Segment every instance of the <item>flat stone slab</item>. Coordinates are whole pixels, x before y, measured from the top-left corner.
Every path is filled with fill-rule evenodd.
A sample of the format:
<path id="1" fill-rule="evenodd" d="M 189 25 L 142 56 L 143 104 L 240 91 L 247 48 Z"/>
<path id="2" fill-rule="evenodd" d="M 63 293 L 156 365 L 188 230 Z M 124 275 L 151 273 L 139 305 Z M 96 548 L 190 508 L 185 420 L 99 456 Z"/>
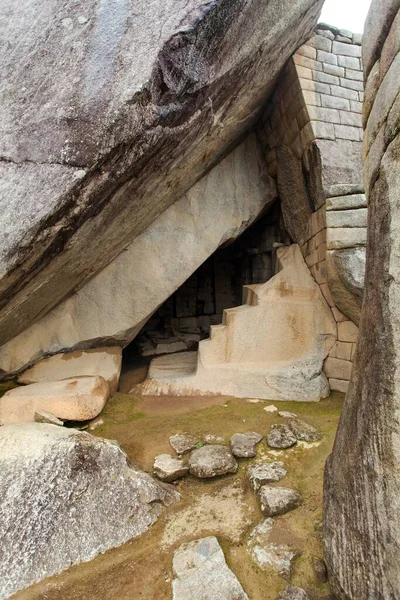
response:
<path id="1" fill-rule="evenodd" d="M 189 452 L 195 448 L 197 444 L 201 443 L 201 439 L 189 433 L 185 432 L 176 434 L 170 437 L 169 441 L 170 445 L 175 452 L 179 455 L 184 453 Z"/>
<path id="2" fill-rule="evenodd" d="M 189 472 L 189 468 L 186 462 L 181 459 L 172 456 L 168 454 L 163 454 L 156 456 L 153 469 L 154 473 L 161 481 L 168 482 L 174 481 L 184 476 Z"/>
<path id="3" fill-rule="evenodd" d="M 293 564 L 299 552 L 285 544 L 278 544 L 273 539 L 273 532 L 275 525 L 273 518 L 268 518 L 261 521 L 251 532 L 247 544 L 247 550 L 253 562 L 263 571 L 274 571 L 287 580 L 290 578 Z"/>
<path id="4" fill-rule="evenodd" d="M 236 473 L 238 469 L 238 464 L 228 448 L 220 445 L 206 445 L 201 448 L 194 450 L 191 455 L 189 461 L 189 469 L 191 474 L 201 478 L 207 478 L 230 473 Z"/>
<path id="5" fill-rule="evenodd" d="M 286 424 L 272 424 L 269 433 L 267 436 L 267 443 L 269 447 L 280 449 L 285 449 L 291 447 L 297 443 L 297 439 L 296 437 Z"/>
<path id="6" fill-rule="evenodd" d="M 184 544 L 175 551 L 173 561 L 173 567 L 174 579 L 172 585 L 172 596 L 174 600 L 249 600 L 237 578 L 227 565 L 223 552 L 216 537 L 208 537 Z"/>
<path id="7" fill-rule="evenodd" d="M 264 485 L 260 489 L 261 510 L 266 516 L 271 517 L 284 514 L 296 508 L 301 504 L 302 500 L 300 493 L 293 489 L 280 487 L 273 487 L 268 485 Z"/>
<path id="8" fill-rule="evenodd" d="M 230 444 L 232 454 L 236 457 L 241 458 L 250 458 L 256 456 L 256 446 L 262 439 L 262 435 L 254 432 L 240 434 L 235 434 L 231 437 Z"/>
<path id="9" fill-rule="evenodd" d="M 284 463 L 280 461 L 272 461 L 274 462 L 269 462 L 254 464 L 248 467 L 247 472 L 250 483 L 254 491 L 257 492 L 263 485 L 281 480 L 287 473 L 286 469 L 284 467 Z"/>
<path id="10" fill-rule="evenodd" d="M 39 409 L 51 413 L 60 420 L 83 421 L 90 420 L 99 415 L 110 395 L 110 387 L 103 377 L 97 376 L 95 377 L 79 377 L 67 379 L 60 381 L 43 382 L 15 388 L 7 392 L 0 400 L 0 419 L 6 424 L 29 422 L 35 422 L 35 412 Z"/>
<path id="11" fill-rule="evenodd" d="M 294 586 L 289 585 L 280 593 L 276 596 L 275 600 L 309 600 L 308 594 L 301 588 Z"/>
<path id="12" fill-rule="evenodd" d="M 63 426 L 64 422 L 56 417 L 51 413 L 38 409 L 39 410 L 35 411 L 34 418 L 35 422 L 42 423 L 46 423 L 55 425 L 59 426 Z"/>
<path id="13" fill-rule="evenodd" d="M 314 442 L 319 440 L 322 438 L 322 434 L 313 426 L 301 419 L 298 418 L 294 419 L 289 419 L 286 424 L 295 436 L 297 440 L 309 442 Z"/>

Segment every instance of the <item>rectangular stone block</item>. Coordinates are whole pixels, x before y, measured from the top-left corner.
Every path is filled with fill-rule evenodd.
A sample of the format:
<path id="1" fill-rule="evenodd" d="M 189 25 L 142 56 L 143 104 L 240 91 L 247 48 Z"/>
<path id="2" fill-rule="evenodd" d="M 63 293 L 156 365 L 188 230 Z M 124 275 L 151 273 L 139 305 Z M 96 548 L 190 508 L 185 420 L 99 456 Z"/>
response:
<path id="1" fill-rule="evenodd" d="M 300 66 L 301 65 L 296 65 L 296 67 L 299 78 L 309 79 L 313 79 L 312 74 L 312 70 L 306 67 Z"/>
<path id="2" fill-rule="evenodd" d="M 313 80 L 309 80 L 303 79 L 301 81 L 302 86 L 302 90 L 308 90 L 320 93 L 329 94 L 330 94 L 330 85 L 325 83 L 321 83 Z"/>
<path id="3" fill-rule="evenodd" d="M 355 194 L 351 195 L 327 198 L 326 202 L 326 211 L 336 211 L 349 210 L 354 209 L 367 208 L 367 202 L 365 194 Z"/>
<path id="4" fill-rule="evenodd" d="M 359 92 L 364 90 L 363 83 L 364 82 L 352 80 L 344 78 L 340 78 L 341 86 L 350 89 L 354 90 Z"/>
<path id="5" fill-rule="evenodd" d="M 307 264 L 309 268 L 313 267 L 318 261 L 318 251 L 319 250 L 315 249 L 311 251 L 311 252 L 305 259 Z"/>
<path id="6" fill-rule="evenodd" d="M 323 295 L 328 304 L 331 308 L 335 306 L 335 302 L 331 294 L 330 289 L 328 283 L 320 284 L 320 288 Z"/>
<path id="7" fill-rule="evenodd" d="M 314 106 L 310 106 L 309 111 L 310 119 L 314 121 L 320 121 L 329 123 L 333 123 L 340 124 L 340 116 L 339 111 L 335 109 L 318 107 Z"/>
<path id="8" fill-rule="evenodd" d="M 331 52 L 327 52 L 323 50 L 318 50 L 317 53 L 317 60 L 322 63 L 325 63 L 333 65 L 337 65 L 338 63 L 337 56 Z"/>
<path id="9" fill-rule="evenodd" d="M 358 92 L 353 90 L 342 87 L 341 86 L 331 85 L 331 94 L 338 97 L 345 98 L 350 99 L 348 100 L 358 101 Z"/>
<path id="10" fill-rule="evenodd" d="M 344 196 L 356 194 L 364 194 L 365 190 L 364 185 L 360 182 L 361 183 L 349 184 L 334 184 L 326 186 L 325 190 L 328 198 L 335 198 L 340 196 Z"/>
<path id="11" fill-rule="evenodd" d="M 352 368 L 352 362 L 335 358 L 329 356 L 326 360 L 324 366 L 324 371 L 327 377 L 342 380 L 350 380 Z"/>
<path id="12" fill-rule="evenodd" d="M 363 75 L 362 71 L 351 69 L 346 69 L 345 72 L 345 77 L 348 79 L 359 81 L 363 82 Z"/>
<path id="13" fill-rule="evenodd" d="M 327 52 L 331 52 L 332 50 L 332 41 L 321 35 L 317 34 L 307 42 L 308 44 L 313 46 L 314 47 L 318 50 L 323 50 Z"/>
<path id="14" fill-rule="evenodd" d="M 327 228 L 327 246 L 328 250 L 332 250 L 350 248 L 366 245 L 367 237 L 367 228 L 357 228 L 354 227 L 350 228 Z"/>
<path id="15" fill-rule="evenodd" d="M 348 57 L 354 57 L 361 58 L 361 47 L 357 45 L 352 45 L 340 42 L 334 41 L 332 47 L 332 51 L 336 54 Z"/>
<path id="16" fill-rule="evenodd" d="M 361 70 L 361 66 L 360 59 L 358 58 L 343 56 L 338 56 L 338 65 L 343 67 L 352 69 L 357 70 Z"/>
<path id="17" fill-rule="evenodd" d="M 358 113 L 349 112 L 345 111 L 341 111 L 340 114 L 341 120 L 341 124 L 345 125 L 349 125 L 353 127 L 356 127 L 360 129 L 360 139 L 362 136 L 362 115 Z"/>
<path id="18" fill-rule="evenodd" d="M 368 208 L 361 208 L 359 209 L 351 210 L 343 210 L 327 211 L 326 218 L 327 228 L 334 228 L 363 227 L 367 227 Z"/>
<path id="19" fill-rule="evenodd" d="M 362 114 L 363 105 L 362 102 L 350 100 L 351 111 L 353 112 Z"/>
<path id="20" fill-rule="evenodd" d="M 317 54 L 317 49 L 313 47 L 306 44 L 302 46 L 297 50 L 296 54 L 310 58 L 316 60 Z"/>
<path id="21" fill-rule="evenodd" d="M 318 246 L 318 251 L 319 263 L 317 263 L 321 265 L 321 268 L 325 268 L 326 270 L 326 266 L 325 262 L 326 256 L 327 246 L 326 242 L 324 242 Z M 320 283 L 322 282 L 317 282 Z"/>
<path id="22" fill-rule="evenodd" d="M 335 132 L 336 138 L 348 140 L 353 141 L 361 141 L 361 132 L 360 128 L 346 125 L 335 125 Z"/>
<path id="23" fill-rule="evenodd" d="M 336 307 L 332 307 L 332 312 L 337 323 L 346 321 L 350 320 L 340 311 Z"/>
<path id="24" fill-rule="evenodd" d="M 350 382 L 345 380 L 341 380 L 333 378 L 329 378 L 329 383 L 331 391 L 336 391 L 341 392 L 346 394 L 348 390 Z"/>
<path id="25" fill-rule="evenodd" d="M 315 139 L 325 139 L 336 140 L 335 135 L 334 126 L 332 123 L 328 123 L 319 121 L 310 121 L 314 132 Z"/>
<path id="26" fill-rule="evenodd" d="M 350 342 L 345 342 L 337 341 L 334 345 L 332 349 L 329 354 L 330 357 L 350 361 L 351 359 L 353 344 Z"/>
<path id="27" fill-rule="evenodd" d="M 322 94 L 320 97 L 322 107 L 333 108 L 346 111 L 346 110 L 350 111 L 350 101 L 345 98 L 341 98 L 334 96 Z"/>
<path id="28" fill-rule="evenodd" d="M 351 321 L 347 321 L 338 323 L 338 340 L 341 341 L 348 342 L 357 343 L 358 339 L 359 330 L 357 326 Z"/>
<path id="29" fill-rule="evenodd" d="M 293 55 L 293 60 L 296 65 L 296 66 L 300 66 L 308 68 L 312 70 L 317 70 L 322 71 L 322 63 L 318 61 L 312 59 L 301 55 L 297 54 Z"/>
<path id="30" fill-rule="evenodd" d="M 323 63 L 323 71 L 328 74 L 335 76 L 342 77 L 344 77 L 345 73 L 345 71 L 344 67 L 337 66 L 329 64 Z"/>
<path id="31" fill-rule="evenodd" d="M 303 90 L 302 94 L 306 105 L 315 106 L 321 106 L 321 96 L 319 93 L 312 91 L 307 90 Z"/>
<path id="32" fill-rule="evenodd" d="M 313 79 L 318 82 L 325 83 L 333 85 L 340 85 L 340 78 L 336 76 L 330 75 L 327 73 L 320 72 L 318 71 L 314 71 L 313 74 Z"/>

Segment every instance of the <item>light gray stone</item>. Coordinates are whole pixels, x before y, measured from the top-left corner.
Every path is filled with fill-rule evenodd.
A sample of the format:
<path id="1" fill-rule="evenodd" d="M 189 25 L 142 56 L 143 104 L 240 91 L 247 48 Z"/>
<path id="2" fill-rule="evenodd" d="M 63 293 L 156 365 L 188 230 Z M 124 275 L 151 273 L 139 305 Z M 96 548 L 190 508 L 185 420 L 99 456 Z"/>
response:
<path id="1" fill-rule="evenodd" d="M 1 544 L 0 565 L 0 599 L 4 600 L 19 590 L 80 562 L 91 560 L 97 555 L 145 532 L 157 519 L 164 508 L 180 498 L 179 494 L 165 484 L 160 483 L 127 462 L 127 457 L 116 443 L 70 429 L 47 424 L 8 425 L 0 428 L 0 498 L 0 532 Z"/>
<path id="2" fill-rule="evenodd" d="M 262 439 L 262 435 L 254 432 L 249 433 L 241 434 L 235 434 L 231 437 L 230 444 L 232 454 L 236 457 L 241 458 L 250 458 L 256 456 L 256 446 Z"/>
<path id="3" fill-rule="evenodd" d="M 259 492 L 262 512 L 268 517 L 271 517 L 284 514 L 297 508 L 302 503 L 302 498 L 298 491 L 288 488 L 278 487 L 274 487 L 267 485 L 265 485 L 260 488 Z"/>
<path id="4" fill-rule="evenodd" d="M 326 223 L 328 228 L 342 228 L 363 227 L 367 227 L 367 222 L 368 212 L 367 208 L 359 208 L 361 209 L 351 210 L 352 209 L 342 210 L 328 211 L 326 217 Z"/>
<path id="5" fill-rule="evenodd" d="M 296 418 L 297 416 L 296 414 L 289 411 L 280 411 L 279 410 L 278 415 L 285 418 Z"/>
<path id="6" fill-rule="evenodd" d="M 236 473 L 238 469 L 238 464 L 227 447 L 219 445 L 206 445 L 201 448 L 194 450 L 191 455 L 189 461 L 189 469 L 191 474 L 201 478 L 208 478 L 231 473 Z"/>
<path id="7" fill-rule="evenodd" d="M 259 523 L 251 532 L 247 543 L 247 549 L 252 560 L 262 571 L 274 571 L 287 580 L 290 579 L 294 562 L 299 555 L 298 551 L 286 544 L 277 544 L 273 536 L 274 528 L 275 524 L 273 518 L 266 518 Z"/>
<path id="8" fill-rule="evenodd" d="M 173 567 L 174 579 L 172 583 L 172 600 L 229 600 L 249 600 L 237 578 L 227 565 L 223 552 L 216 537 L 208 537 L 184 544 L 175 551 L 173 559 Z"/>
<path id="9" fill-rule="evenodd" d="M 267 443 L 269 447 L 283 449 L 291 447 L 297 443 L 297 439 L 286 424 L 272 424 L 269 433 L 267 436 Z"/>
<path id="10" fill-rule="evenodd" d="M 360 46 L 334 41 L 332 47 L 332 51 L 337 54 L 349 57 L 355 57 L 360 58 L 362 52 Z"/>
<path id="11" fill-rule="evenodd" d="M 64 422 L 51 413 L 39 409 L 35 411 L 34 417 L 34 421 L 40 423 L 45 423 L 59 426 L 63 426 Z"/>
<path id="12" fill-rule="evenodd" d="M 289 585 L 281 592 L 276 596 L 275 600 L 310 600 L 308 594 L 301 588 L 294 586 Z"/>
<path id="13" fill-rule="evenodd" d="M 354 90 L 349 89 L 342 87 L 339 85 L 332 85 L 331 88 L 331 92 L 333 96 L 336 96 L 341 98 L 345 98 L 349 100 L 357 101 L 359 99 L 358 92 Z"/>
<path id="14" fill-rule="evenodd" d="M 257 463 L 248 467 L 247 472 L 250 483 L 254 491 L 257 492 L 263 485 L 279 481 L 288 473 L 284 467 L 284 462 L 279 461 Z"/>
<path id="15" fill-rule="evenodd" d="M 168 454 L 157 455 L 154 461 L 153 471 L 157 478 L 162 481 L 170 483 L 186 475 L 189 470 L 187 463 L 181 459 L 172 456 Z"/>
<path id="16" fill-rule="evenodd" d="M 357 324 L 359 325 L 362 300 L 364 291 L 366 252 L 365 247 L 359 247 L 337 250 L 328 250 L 326 254 L 326 264 L 330 290 L 336 304 L 340 311 Z"/>
<path id="17" fill-rule="evenodd" d="M 359 128 L 362 128 L 362 115 L 358 113 L 343 111 L 341 111 L 340 114 L 341 119 L 341 123 L 344 125 L 348 125 Z M 359 139 L 361 139 L 362 133 L 360 129 L 359 135 Z"/>
<path id="18" fill-rule="evenodd" d="M 318 441 L 322 438 L 322 434 L 313 426 L 301 419 L 297 418 L 292 418 L 287 421 L 287 425 L 296 437 L 298 441 L 299 440 L 307 442 L 313 442 Z"/>
<path id="19" fill-rule="evenodd" d="M 194 449 L 197 445 L 202 443 L 200 437 L 199 437 L 186 432 L 180 433 L 174 435 L 169 438 L 170 445 L 175 452 L 179 455 L 186 453 Z"/>
<path id="20" fill-rule="evenodd" d="M 326 207 L 327 211 L 333 211 L 337 210 L 341 211 L 362 208 L 367 208 L 367 202 L 365 194 L 353 194 L 351 195 L 341 196 L 328 198 L 326 202 Z"/>
<path id="21" fill-rule="evenodd" d="M 356 183 L 354 184 L 333 184 L 326 187 L 327 198 L 335 198 L 343 196 L 347 196 L 355 194 L 364 194 L 364 187 L 362 183 Z"/>
<path id="22" fill-rule="evenodd" d="M 327 246 L 328 250 L 337 250 L 349 248 L 354 248 L 358 246 L 365 247 L 367 240 L 367 228 L 359 227 L 354 227 L 352 228 L 331 228 L 327 229 Z"/>
<path id="23" fill-rule="evenodd" d="M 362 54 L 365 73 L 368 76 L 373 66 L 380 56 L 383 45 L 390 28 L 390 26 L 394 19 L 400 8 L 400 4 L 399 0 L 385 0 L 384 4 L 378 0 L 373 0 L 371 4 L 365 25 L 365 30 L 368 34 L 363 36 Z"/>
<path id="24" fill-rule="evenodd" d="M 346 56 L 338 56 L 338 62 L 339 66 L 356 70 L 360 70 L 361 67 L 359 58 L 350 57 Z"/>

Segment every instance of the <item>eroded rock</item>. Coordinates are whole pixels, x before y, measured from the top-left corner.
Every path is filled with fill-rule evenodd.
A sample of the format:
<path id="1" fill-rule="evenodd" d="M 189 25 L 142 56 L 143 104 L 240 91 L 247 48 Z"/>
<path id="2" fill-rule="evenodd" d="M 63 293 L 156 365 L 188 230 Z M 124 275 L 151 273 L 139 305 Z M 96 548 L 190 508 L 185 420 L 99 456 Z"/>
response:
<path id="1" fill-rule="evenodd" d="M 289 428 L 295 436 L 297 440 L 308 442 L 314 442 L 319 440 L 322 438 L 322 434 L 313 426 L 302 419 L 296 418 L 294 419 L 290 419 L 286 422 Z"/>
<path id="2" fill-rule="evenodd" d="M 273 570 L 287 580 L 290 578 L 293 564 L 299 552 L 285 544 L 280 544 L 275 541 L 273 535 L 276 524 L 272 518 L 267 518 L 260 522 L 251 532 L 247 544 L 247 548 L 251 558 L 256 565 L 263 571 Z"/>
<path id="3" fill-rule="evenodd" d="M 284 449 L 291 447 L 297 443 L 297 439 L 296 437 L 286 424 L 272 424 L 270 430 L 267 436 L 267 443 L 271 448 Z"/>
<path id="4" fill-rule="evenodd" d="M 238 464 L 227 447 L 219 445 L 206 445 L 201 448 L 194 450 L 191 455 L 189 461 L 189 465 L 190 473 L 200 478 L 207 478 L 230 473 L 236 473 L 238 469 Z"/>
<path id="5" fill-rule="evenodd" d="M 34 421 L 40 423 L 44 423 L 51 424 L 59 426 L 63 426 L 64 422 L 51 413 L 40 409 L 39 409 L 35 411 L 34 417 Z"/>
<path id="6" fill-rule="evenodd" d="M 153 470 L 155 475 L 161 480 L 165 482 L 171 482 L 176 480 L 182 477 L 188 473 L 189 469 L 187 463 L 181 459 L 178 459 L 168 454 L 161 454 L 155 458 Z"/>
<path id="7" fill-rule="evenodd" d="M 287 473 L 286 469 L 284 467 L 284 463 L 280 461 L 274 461 L 272 462 L 259 463 L 251 465 L 247 468 L 247 472 L 250 483 L 254 491 L 257 492 L 263 485 L 281 480 Z"/>
<path id="8" fill-rule="evenodd" d="M 278 487 L 274 487 L 267 485 L 265 485 L 260 488 L 259 492 L 261 504 L 261 510 L 267 517 L 271 517 L 284 514 L 298 507 L 302 503 L 302 498 L 298 491 L 288 488 Z"/>
<path id="9" fill-rule="evenodd" d="M 170 437 L 169 441 L 170 445 L 175 452 L 179 455 L 186 453 L 192 450 L 199 444 L 201 444 L 201 439 L 198 437 L 186 432 L 176 434 Z"/>
<path id="10" fill-rule="evenodd" d="M 250 458 L 256 456 L 256 446 L 262 439 L 262 435 L 254 432 L 249 433 L 241 434 L 235 434 L 231 437 L 230 444 L 232 454 L 236 457 L 241 458 Z"/>

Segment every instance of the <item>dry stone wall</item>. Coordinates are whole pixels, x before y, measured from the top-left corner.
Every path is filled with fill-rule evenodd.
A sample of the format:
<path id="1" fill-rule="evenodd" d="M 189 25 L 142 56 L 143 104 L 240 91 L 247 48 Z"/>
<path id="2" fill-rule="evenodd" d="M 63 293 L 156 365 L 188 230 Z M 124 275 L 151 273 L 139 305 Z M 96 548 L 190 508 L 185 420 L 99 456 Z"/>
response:
<path id="1" fill-rule="evenodd" d="M 258 133 L 264 149 L 270 175 L 277 179 L 285 224 L 292 239 L 300 245 L 304 258 L 332 311 L 337 324 L 337 341 L 325 363 L 325 371 L 332 390 L 347 392 L 356 346 L 364 279 L 367 214 L 367 207 L 362 180 L 362 117 L 363 83 L 360 35 L 325 27 L 321 24 L 311 39 L 299 49 L 289 62 L 278 81 L 274 94 L 262 118 Z"/>

